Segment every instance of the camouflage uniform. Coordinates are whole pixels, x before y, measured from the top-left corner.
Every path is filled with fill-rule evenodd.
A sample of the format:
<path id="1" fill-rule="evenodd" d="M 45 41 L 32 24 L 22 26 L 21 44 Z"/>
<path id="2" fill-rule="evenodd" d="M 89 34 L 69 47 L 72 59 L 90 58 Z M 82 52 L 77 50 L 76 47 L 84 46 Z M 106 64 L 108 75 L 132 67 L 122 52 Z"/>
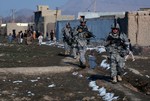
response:
<path id="1" fill-rule="evenodd" d="M 127 50 L 129 44 L 128 39 L 126 35 L 127 34 L 121 33 L 119 31 L 119 25 L 117 24 L 116 26 L 112 26 L 112 32 L 110 32 L 108 37 L 107 38 L 107 43 L 106 48 L 110 55 L 110 60 L 111 72 L 111 76 L 113 79 L 112 83 L 113 82 L 116 83 L 117 81 L 118 78 L 118 81 L 122 81 L 121 75 L 122 75 L 125 64 L 125 56 L 127 52 L 128 48 Z M 118 30 L 115 34 L 113 31 L 113 30 Z"/>
<path id="2" fill-rule="evenodd" d="M 86 66 L 86 61 L 85 56 L 87 44 L 87 33 L 86 33 L 88 30 L 87 26 L 82 24 L 83 23 L 86 23 L 85 19 L 84 21 L 80 21 L 81 23 L 77 28 L 78 29 L 76 29 L 78 33 L 77 34 L 76 41 L 77 39 L 77 44 L 79 52 L 80 57 L 79 60 L 81 66 L 84 67 Z"/>
<path id="3" fill-rule="evenodd" d="M 78 44 L 77 39 L 78 41 L 78 33 L 77 28 L 75 28 L 73 29 L 72 38 L 72 46 L 71 46 L 73 54 L 72 54 L 75 59 L 76 59 L 79 52 Z"/>
<path id="4" fill-rule="evenodd" d="M 72 34 L 72 29 L 69 23 L 65 24 L 67 25 L 62 29 L 63 36 L 63 39 L 65 51 L 65 55 L 69 55 L 71 50 L 71 43 L 72 37 L 71 32 Z"/>

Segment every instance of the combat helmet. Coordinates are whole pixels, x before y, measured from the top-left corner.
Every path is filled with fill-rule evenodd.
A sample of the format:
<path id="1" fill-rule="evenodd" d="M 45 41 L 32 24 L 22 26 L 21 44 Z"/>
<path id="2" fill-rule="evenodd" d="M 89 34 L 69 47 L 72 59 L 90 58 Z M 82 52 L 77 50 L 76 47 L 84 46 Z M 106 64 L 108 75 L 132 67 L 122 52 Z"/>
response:
<path id="1" fill-rule="evenodd" d="M 66 24 L 66 27 L 70 27 L 70 23 L 68 21 Z"/>
<path id="2" fill-rule="evenodd" d="M 111 29 L 120 29 L 120 27 L 118 23 L 114 23 L 111 25 Z"/>
<path id="3" fill-rule="evenodd" d="M 82 22 L 86 23 L 86 21 L 85 16 L 80 16 L 80 23 L 84 23 Z"/>

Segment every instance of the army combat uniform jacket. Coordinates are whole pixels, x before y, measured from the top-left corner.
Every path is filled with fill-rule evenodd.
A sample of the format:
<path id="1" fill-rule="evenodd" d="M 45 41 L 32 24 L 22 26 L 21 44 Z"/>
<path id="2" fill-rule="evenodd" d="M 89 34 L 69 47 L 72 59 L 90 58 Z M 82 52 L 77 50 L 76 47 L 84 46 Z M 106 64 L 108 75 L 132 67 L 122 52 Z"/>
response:
<path id="1" fill-rule="evenodd" d="M 119 35 L 119 32 L 117 36 L 114 36 L 113 33 L 110 33 L 109 36 L 108 36 L 106 41 L 107 41 L 106 49 L 109 54 L 110 58 L 111 75 L 111 77 L 114 77 L 118 75 L 122 75 L 124 71 L 125 63 L 125 59 L 124 59 L 126 54 L 127 54 L 128 49 L 127 49 L 129 44 L 128 39 L 126 35 L 127 34 L 121 33 Z"/>
<path id="2" fill-rule="evenodd" d="M 106 47 L 107 51 L 111 54 L 120 54 L 121 56 L 125 55 L 128 50 L 129 46 L 128 37 L 125 35 L 127 34 L 121 33 L 116 36 L 113 35 L 113 33 L 109 33 L 109 37 L 108 35 L 106 42 L 107 40 L 107 44 Z"/>

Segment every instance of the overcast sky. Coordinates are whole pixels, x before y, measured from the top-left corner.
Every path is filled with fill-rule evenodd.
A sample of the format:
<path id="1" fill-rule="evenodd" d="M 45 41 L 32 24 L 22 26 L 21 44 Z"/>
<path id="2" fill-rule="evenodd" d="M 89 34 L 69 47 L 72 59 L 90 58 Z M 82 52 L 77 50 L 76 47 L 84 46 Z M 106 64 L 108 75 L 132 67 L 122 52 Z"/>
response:
<path id="1" fill-rule="evenodd" d="M 94 5 L 93 1 L 95 0 L 0 0 L 0 16 L 10 16 L 11 14 L 11 10 L 14 9 L 16 11 L 26 8 L 35 11 L 37 10 L 37 5 L 48 5 L 50 9 L 56 9 L 56 7 L 63 9 L 61 10 L 67 12 L 67 14 L 74 14 L 74 12 L 85 11 L 90 10 L 91 12 L 92 10 Z M 99 11 L 103 12 L 107 12 L 114 11 L 112 12 L 119 11 L 127 11 L 138 10 L 140 8 L 150 8 L 150 0 L 96 0 L 96 10 Z M 91 10 L 90 9 L 91 7 Z"/>
<path id="2" fill-rule="evenodd" d="M 0 0 L 0 16 L 5 16 L 10 15 L 11 11 L 11 9 L 13 9 L 17 11 L 18 10 L 26 8 L 36 11 L 37 7 L 36 9 L 37 5 L 48 5 L 50 8 L 55 9 L 56 7 L 60 7 L 65 4 L 68 0 Z"/>

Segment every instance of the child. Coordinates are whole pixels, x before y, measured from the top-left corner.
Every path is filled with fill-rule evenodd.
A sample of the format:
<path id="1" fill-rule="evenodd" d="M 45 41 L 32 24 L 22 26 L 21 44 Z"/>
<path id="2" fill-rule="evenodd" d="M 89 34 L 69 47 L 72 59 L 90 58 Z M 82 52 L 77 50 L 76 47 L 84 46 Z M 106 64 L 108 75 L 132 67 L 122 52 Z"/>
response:
<path id="1" fill-rule="evenodd" d="M 41 45 L 43 41 L 43 39 L 42 32 L 38 38 L 39 41 L 39 45 Z"/>

